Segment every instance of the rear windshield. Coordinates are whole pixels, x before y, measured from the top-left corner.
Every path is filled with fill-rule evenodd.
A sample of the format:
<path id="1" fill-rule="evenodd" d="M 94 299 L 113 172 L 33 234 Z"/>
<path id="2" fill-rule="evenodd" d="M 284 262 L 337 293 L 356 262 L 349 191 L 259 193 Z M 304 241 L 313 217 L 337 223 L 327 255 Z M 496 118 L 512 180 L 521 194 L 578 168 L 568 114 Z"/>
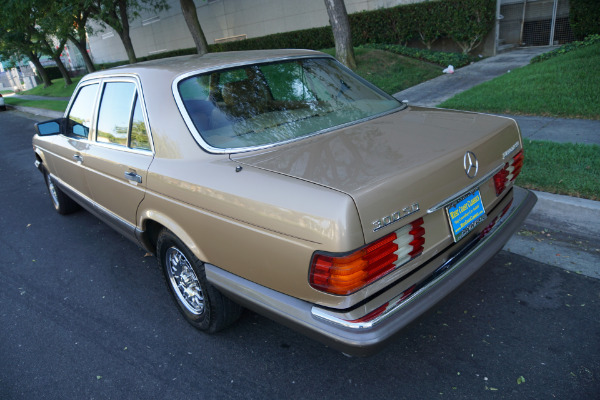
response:
<path id="1" fill-rule="evenodd" d="M 214 71 L 189 77 L 178 82 L 178 91 L 189 118 L 205 143 L 216 149 L 235 150 L 268 146 L 297 139 L 339 126 L 388 112 L 402 106 L 398 101 L 368 84 L 330 58 L 313 58 L 244 66 L 230 69 Z"/>

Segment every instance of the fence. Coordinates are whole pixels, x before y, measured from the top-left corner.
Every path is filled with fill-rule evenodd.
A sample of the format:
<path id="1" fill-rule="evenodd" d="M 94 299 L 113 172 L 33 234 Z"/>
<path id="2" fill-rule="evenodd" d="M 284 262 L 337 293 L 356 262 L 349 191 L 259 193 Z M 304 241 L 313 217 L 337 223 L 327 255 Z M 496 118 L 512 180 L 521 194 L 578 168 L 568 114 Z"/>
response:
<path id="1" fill-rule="evenodd" d="M 539 46 L 561 44 L 573 41 L 574 37 L 569 21 L 569 0 L 500 0 L 499 14 L 499 47 L 508 45 Z"/>

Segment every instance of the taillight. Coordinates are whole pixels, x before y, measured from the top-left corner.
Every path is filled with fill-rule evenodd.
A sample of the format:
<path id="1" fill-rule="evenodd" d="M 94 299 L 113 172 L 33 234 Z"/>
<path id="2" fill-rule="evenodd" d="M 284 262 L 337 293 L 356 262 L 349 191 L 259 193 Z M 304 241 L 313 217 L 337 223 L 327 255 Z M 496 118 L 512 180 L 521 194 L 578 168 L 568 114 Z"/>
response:
<path id="1" fill-rule="evenodd" d="M 348 255 L 336 256 L 317 253 L 313 258 L 310 270 L 310 283 L 313 288 L 337 295 L 346 295 L 357 291 L 398 267 L 408 262 L 422 253 L 425 240 L 424 236 L 423 219 L 419 219 L 376 241 Z"/>
<path id="2" fill-rule="evenodd" d="M 507 163 L 505 164 L 504 168 L 494 175 L 493 179 L 497 196 L 501 194 L 505 189 L 509 183 L 514 181 L 519 174 L 523 165 L 523 150 L 521 150 Z"/>

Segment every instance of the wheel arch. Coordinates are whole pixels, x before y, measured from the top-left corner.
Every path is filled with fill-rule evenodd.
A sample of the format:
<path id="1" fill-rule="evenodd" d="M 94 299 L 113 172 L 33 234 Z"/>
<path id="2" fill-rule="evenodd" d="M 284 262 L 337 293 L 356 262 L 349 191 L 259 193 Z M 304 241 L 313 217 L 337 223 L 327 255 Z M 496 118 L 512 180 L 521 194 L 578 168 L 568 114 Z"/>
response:
<path id="1" fill-rule="evenodd" d="M 43 151 L 37 147 L 34 148 L 35 163 L 36 167 L 43 173 L 44 171 L 49 172 L 48 166 L 47 164 L 45 155 Z"/>
<path id="2" fill-rule="evenodd" d="M 147 210 L 142 213 L 140 225 L 142 229 L 139 236 L 139 239 L 146 249 L 155 254 L 156 252 L 158 237 L 162 229 L 168 229 L 188 247 L 201 262 L 206 261 L 205 253 L 202 250 L 189 234 L 172 218 L 161 212 Z"/>

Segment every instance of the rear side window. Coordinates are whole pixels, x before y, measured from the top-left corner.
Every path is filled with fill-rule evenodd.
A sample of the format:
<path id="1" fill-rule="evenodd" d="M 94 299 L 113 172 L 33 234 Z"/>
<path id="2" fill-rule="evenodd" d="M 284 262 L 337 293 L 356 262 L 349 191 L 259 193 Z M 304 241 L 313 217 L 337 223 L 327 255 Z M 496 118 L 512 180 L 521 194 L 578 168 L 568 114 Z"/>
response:
<path id="1" fill-rule="evenodd" d="M 80 89 L 68 115 L 68 128 L 67 135 L 83 138 L 87 138 L 91 127 L 94 107 L 99 85 L 97 84 L 92 84 L 90 85 L 84 86 Z"/>
<path id="2" fill-rule="evenodd" d="M 97 138 L 98 142 L 110 143 L 124 146 L 128 146 L 128 134 L 130 117 L 135 91 L 135 84 L 131 82 L 109 82 L 105 86 L 100 105 L 98 121 Z"/>
<path id="3" fill-rule="evenodd" d="M 130 146 L 133 148 L 147 150 L 151 150 L 149 139 L 143 117 L 143 115 L 140 103 L 140 100 L 137 96 L 136 99 L 131 124 L 131 141 Z"/>
<path id="4" fill-rule="evenodd" d="M 101 143 L 144 150 L 151 150 L 150 143 L 143 115 L 140 99 L 138 95 L 135 83 L 131 82 L 107 82 L 104 86 L 98 114 L 96 141 Z"/>

